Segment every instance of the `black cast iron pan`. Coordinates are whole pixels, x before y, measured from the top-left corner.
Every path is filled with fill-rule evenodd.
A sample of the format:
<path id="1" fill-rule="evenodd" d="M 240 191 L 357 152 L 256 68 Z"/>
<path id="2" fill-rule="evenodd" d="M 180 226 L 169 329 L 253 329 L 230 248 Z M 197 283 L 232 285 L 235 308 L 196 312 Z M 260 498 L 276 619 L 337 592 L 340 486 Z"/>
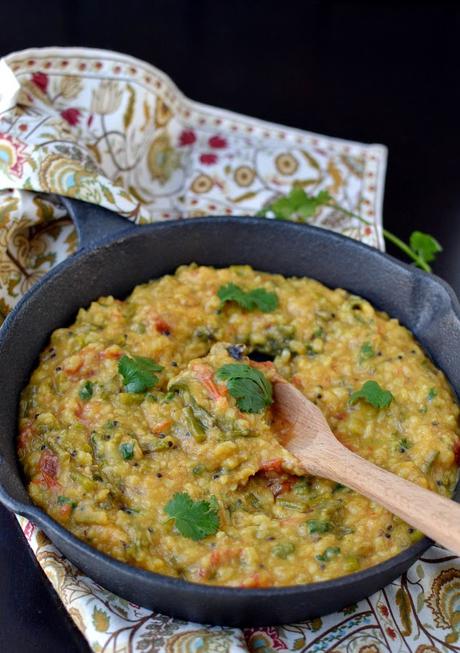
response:
<path id="1" fill-rule="evenodd" d="M 81 569 L 103 586 L 140 605 L 180 618 L 206 623 L 239 626 L 295 622 L 337 610 L 374 592 L 404 572 L 431 543 L 425 538 L 390 560 L 371 568 L 331 581 L 285 588 L 243 589 L 206 586 L 147 572 L 116 561 L 79 540 L 30 502 L 16 459 L 17 410 L 20 393 L 52 331 L 71 322 L 79 308 L 108 293 L 123 298 L 138 284 L 174 271 L 177 266 L 194 262 L 210 265 L 251 264 L 254 268 L 285 275 L 310 276 L 332 287 L 342 287 L 362 296 L 398 319 L 412 331 L 447 377 L 458 395 L 460 391 L 460 306 L 451 288 L 435 276 L 426 274 L 358 242 L 319 228 L 258 218 L 214 217 L 162 223 L 138 227 L 104 209 L 76 201 L 65 200 L 79 231 L 80 249 L 76 254 L 56 267 L 27 294 L 6 320 L 0 333 L 0 500 L 11 510 L 26 516 L 43 529 L 60 550 Z M 455 498 L 460 501 L 460 486 Z"/>

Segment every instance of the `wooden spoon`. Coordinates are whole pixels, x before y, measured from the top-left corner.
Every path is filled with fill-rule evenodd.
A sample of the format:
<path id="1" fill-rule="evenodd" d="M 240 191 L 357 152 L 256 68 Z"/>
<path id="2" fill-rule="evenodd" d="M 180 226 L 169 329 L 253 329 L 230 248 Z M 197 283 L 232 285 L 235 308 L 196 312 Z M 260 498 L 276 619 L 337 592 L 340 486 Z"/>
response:
<path id="1" fill-rule="evenodd" d="M 336 439 L 320 409 L 310 401 L 292 385 L 278 378 L 274 385 L 275 407 L 278 415 L 292 426 L 283 444 L 300 462 L 307 472 L 313 475 L 323 477 L 341 483 L 374 500 L 437 542 L 460 556 L 460 505 L 453 501 L 421 487 L 373 464 L 350 451 Z"/>

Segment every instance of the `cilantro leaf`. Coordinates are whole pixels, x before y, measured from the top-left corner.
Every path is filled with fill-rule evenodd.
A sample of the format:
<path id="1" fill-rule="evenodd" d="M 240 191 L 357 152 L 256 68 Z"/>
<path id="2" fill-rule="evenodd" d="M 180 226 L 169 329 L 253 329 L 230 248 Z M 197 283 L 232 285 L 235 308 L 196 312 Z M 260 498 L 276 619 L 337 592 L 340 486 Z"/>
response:
<path id="1" fill-rule="evenodd" d="M 411 250 L 423 261 L 427 263 L 434 261 L 437 254 L 441 252 L 443 248 L 435 238 L 428 234 L 419 231 L 414 231 L 411 235 L 409 240 Z"/>
<path id="2" fill-rule="evenodd" d="M 370 342 L 365 342 L 362 346 L 360 350 L 360 355 L 359 357 L 360 363 L 369 359 L 375 357 L 375 352 Z"/>
<path id="3" fill-rule="evenodd" d="M 216 499 L 213 495 L 209 501 L 194 501 L 187 492 L 176 493 L 163 509 L 170 518 L 175 520 L 175 525 L 180 534 L 195 541 L 201 540 L 208 536 L 216 533 L 219 528 L 219 523 L 218 508 Z"/>
<path id="4" fill-rule="evenodd" d="M 315 195 L 306 193 L 303 189 L 294 186 L 289 193 L 285 196 L 280 197 L 260 211 L 258 215 L 264 215 L 269 211 L 273 212 L 276 219 L 292 220 L 300 222 L 304 222 L 315 215 L 320 207 L 328 204 L 333 199 L 328 191 L 322 190 Z"/>
<path id="5" fill-rule="evenodd" d="M 270 312 L 276 309 L 278 305 L 278 298 L 276 294 L 263 288 L 257 288 L 249 291 L 245 291 L 235 284 L 231 283 L 220 287 L 217 293 L 223 304 L 230 301 L 234 301 L 247 310 L 260 310 L 263 312 Z"/>
<path id="6" fill-rule="evenodd" d="M 262 372 L 245 364 L 228 364 L 223 366 L 217 371 L 216 376 L 218 380 L 227 382 L 227 386 L 230 393 L 236 400 L 237 406 L 242 412 L 255 413 L 259 413 L 272 403 L 272 387 L 270 382 L 266 378 Z"/>
<path id="7" fill-rule="evenodd" d="M 93 395 L 93 386 L 94 384 L 90 381 L 88 380 L 84 382 L 79 391 L 79 398 L 85 401 L 90 400 Z"/>
<path id="8" fill-rule="evenodd" d="M 119 361 L 118 371 L 123 378 L 124 384 L 124 391 L 132 393 L 141 393 L 146 391 L 158 383 L 158 378 L 155 372 L 163 371 L 163 367 L 157 364 L 152 360 L 148 358 L 138 356 L 130 357 L 124 354 Z"/>
<path id="9" fill-rule="evenodd" d="M 248 294 L 251 300 L 256 307 L 263 312 L 270 312 L 274 310 L 278 307 L 279 302 L 276 293 L 268 291 L 263 288 L 258 288 L 251 290 Z"/>
<path id="10" fill-rule="evenodd" d="M 352 404 L 356 403 L 359 399 L 363 399 L 372 405 L 378 408 L 384 408 L 390 405 L 394 397 L 391 392 L 382 388 L 377 382 L 368 380 L 364 383 L 360 390 L 353 392 L 348 403 Z"/>

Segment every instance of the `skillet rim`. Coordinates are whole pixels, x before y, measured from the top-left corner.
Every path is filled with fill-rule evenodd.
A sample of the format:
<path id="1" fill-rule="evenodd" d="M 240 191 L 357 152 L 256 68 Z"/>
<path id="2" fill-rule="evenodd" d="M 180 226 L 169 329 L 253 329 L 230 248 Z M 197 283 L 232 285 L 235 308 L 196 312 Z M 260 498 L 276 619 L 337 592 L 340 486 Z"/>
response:
<path id="1" fill-rule="evenodd" d="M 363 570 L 329 580 L 305 584 L 259 588 L 246 588 L 204 584 L 161 574 L 139 568 L 111 557 L 79 539 L 32 502 L 27 503 L 12 498 L 4 488 L 0 478 L 0 501 L 9 509 L 26 517 L 43 528 L 47 534 L 54 531 L 62 539 L 84 556 L 98 560 L 124 575 L 150 580 L 172 590 L 178 589 L 195 594 L 204 594 L 208 597 L 210 592 L 236 597 L 243 595 L 249 600 L 254 599 L 291 597 L 301 593 L 303 597 L 311 593 L 348 587 L 379 576 L 394 568 L 405 566 L 406 569 L 434 542 L 426 536 L 391 558 Z M 405 271 L 413 278 L 428 281 L 441 289 L 456 320 L 460 325 L 460 304 L 455 293 L 449 284 L 435 274 L 429 274 L 419 269 L 364 243 L 332 231 L 311 225 L 277 221 L 255 216 L 216 216 L 193 218 L 192 224 L 215 225 L 216 219 L 223 223 L 234 224 L 241 221 L 258 226 L 276 224 L 280 230 L 300 233 L 305 231 L 320 232 L 323 237 L 339 244 L 346 243 L 350 246 L 363 250 L 370 256 L 381 260 Z M 6 318 L 0 330 L 0 361 L 4 341 L 20 316 L 23 306 L 55 277 L 87 255 L 93 255 L 99 251 L 122 243 L 143 233 L 161 231 L 190 224 L 190 220 L 176 219 L 142 226 L 130 223 L 125 228 L 82 246 L 72 255 L 57 265 L 36 283 L 20 300 Z M 16 456 L 17 468 L 14 472 L 27 492 Z M 454 491 L 454 500 L 460 503 L 460 478 Z"/>

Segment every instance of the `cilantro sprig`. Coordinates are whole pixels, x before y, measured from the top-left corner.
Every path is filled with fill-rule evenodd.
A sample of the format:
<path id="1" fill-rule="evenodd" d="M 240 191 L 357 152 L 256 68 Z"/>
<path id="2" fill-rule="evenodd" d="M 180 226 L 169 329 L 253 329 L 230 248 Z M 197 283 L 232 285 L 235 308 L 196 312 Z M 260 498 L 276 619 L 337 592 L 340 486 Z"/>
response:
<path id="1" fill-rule="evenodd" d="M 220 287 L 217 293 L 223 304 L 227 302 L 234 302 L 238 304 L 243 308 L 250 311 L 255 310 L 260 310 L 263 312 L 270 312 L 276 309 L 279 303 L 276 293 L 268 291 L 263 288 L 257 288 L 249 291 L 245 291 L 237 285 L 232 282 Z"/>
<path id="2" fill-rule="evenodd" d="M 217 379 L 227 383 L 227 387 L 232 397 L 236 398 L 236 403 L 238 407 L 242 412 L 253 413 L 259 413 L 272 403 L 273 399 L 272 394 L 272 386 L 262 372 L 245 364 L 227 364 L 218 369 L 216 375 Z"/>
<path id="3" fill-rule="evenodd" d="M 124 383 L 124 391 L 130 393 L 144 393 L 158 383 L 159 379 L 155 372 L 162 372 L 163 367 L 157 364 L 151 359 L 139 356 L 130 357 L 124 354 L 120 359 L 118 367 L 118 371 L 122 376 Z"/>
<path id="4" fill-rule="evenodd" d="M 294 186 L 288 194 L 278 198 L 263 208 L 257 215 L 264 216 L 271 211 L 277 219 L 305 222 L 310 218 L 316 215 L 319 209 L 324 206 L 330 207 L 358 220 L 369 227 L 373 225 L 360 215 L 347 209 L 336 202 L 329 192 L 324 190 L 314 194 L 308 194 L 301 188 Z M 420 268 L 427 272 L 431 272 L 430 264 L 442 250 L 440 243 L 431 235 L 420 231 L 414 231 L 409 238 L 409 243 L 406 243 L 388 230 L 383 229 L 383 236 L 402 251 Z"/>
<path id="5" fill-rule="evenodd" d="M 353 404 L 362 399 L 377 408 L 384 408 L 390 405 L 394 397 L 391 392 L 382 388 L 377 382 L 369 380 L 364 383 L 360 389 L 352 393 L 352 394 L 348 403 Z"/>
<path id="6" fill-rule="evenodd" d="M 219 521 L 217 501 L 215 496 L 211 496 L 210 501 L 203 500 L 199 501 L 194 501 L 187 492 L 181 492 L 174 495 L 164 508 L 164 512 L 172 519 L 174 519 L 176 528 L 182 536 L 197 541 L 205 538 L 216 533 L 219 528 Z"/>

